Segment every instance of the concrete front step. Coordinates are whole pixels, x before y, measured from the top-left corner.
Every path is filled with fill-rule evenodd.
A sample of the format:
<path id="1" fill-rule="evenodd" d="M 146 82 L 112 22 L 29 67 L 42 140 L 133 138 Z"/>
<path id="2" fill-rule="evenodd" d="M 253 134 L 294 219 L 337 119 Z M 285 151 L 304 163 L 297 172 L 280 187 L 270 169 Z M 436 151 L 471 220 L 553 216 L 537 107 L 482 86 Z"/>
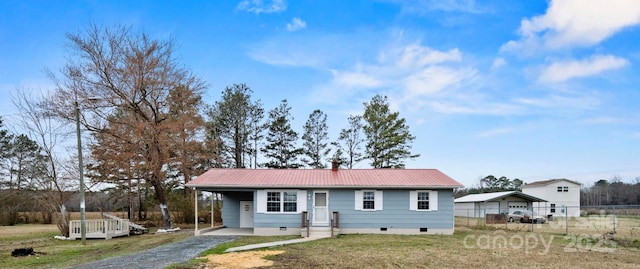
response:
<path id="1" fill-rule="evenodd" d="M 333 229 L 333 235 L 330 227 L 310 227 L 310 229 L 308 235 L 310 237 L 329 237 L 333 236 L 338 235 L 340 230 L 336 228 Z M 301 231 L 301 236 L 303 237 L 307 237 L 307 229 L 309 228 L 302 228 Z"/>

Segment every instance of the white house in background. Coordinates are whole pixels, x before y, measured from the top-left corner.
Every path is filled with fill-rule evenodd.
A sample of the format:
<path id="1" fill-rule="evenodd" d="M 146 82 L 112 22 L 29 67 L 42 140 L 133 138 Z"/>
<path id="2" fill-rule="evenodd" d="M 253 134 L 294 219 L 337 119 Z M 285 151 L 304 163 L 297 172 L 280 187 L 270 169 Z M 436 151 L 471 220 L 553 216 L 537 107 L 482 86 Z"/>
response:
<path id="1" fill-rule="evenodd" d="M 534 196 L 539 197 L 548 201 L 548 203 L 533 203 L 534 210 L 538 212 L 541 215 L 554 215 L 563 216 L 566 214 L 569 216 L 580 217 L 580 192 L 581 184 L 577 182 L 565 179 L 553 179 L 549 180 L 539 181 L 528 183 L 522 186 L 522 192 Z M 566 207 L 567 212 L 564 211 Z"/>
<path id="2" fill-rule="evenodd" d="M 471 194 L 458 198 L 454 200 L 454 215 L 457 216 L 484 218 L 486 214 L 498 214 L 503 213 L 507 214 L 515 210 L 522 209 L 532 210 L 533 206 L 533 203 L 543 203 L 547 202 L 543 199 L 517 191 L 506 191 L 504 192 L 499 192 L 476 194 Z"/>

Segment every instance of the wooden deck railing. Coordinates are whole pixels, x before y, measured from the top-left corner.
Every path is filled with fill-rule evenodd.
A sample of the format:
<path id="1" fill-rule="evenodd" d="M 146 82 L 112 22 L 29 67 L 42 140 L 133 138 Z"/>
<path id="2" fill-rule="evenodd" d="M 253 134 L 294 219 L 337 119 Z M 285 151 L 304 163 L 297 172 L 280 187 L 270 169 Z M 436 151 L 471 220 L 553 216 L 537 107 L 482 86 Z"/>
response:
<path id="1" fill-rule="evenodd" d="M 309 237 L 310 230 L 309 223 L 309 216 L 308 211 L 302 211 L 301 218 L 301 226 L 302 228 L 306 228 L 306 237 Z"/>
<path id="2" fill-rule="evenodd" d="M 338 211 L 334 211 L 332 212 L 331 221 L 331 235 L 333 238 L 334 234 L 334 228 L 337 229 L 339 229 L 340 228 L 339 223 L 339 213 Z"/>
<path id="3" fill-rule="evenodd" d="M 125 236 L 129 236 L 129 220 L 98 219 L 96 220 L 85 220 L 86 234 L 86 238 L 95 238 L 110 239 L 114 237 Z M 69 224 L 69 237 L 72 239 L 76 239 L 81 238 L 81 220 L 72 220 Z"/>

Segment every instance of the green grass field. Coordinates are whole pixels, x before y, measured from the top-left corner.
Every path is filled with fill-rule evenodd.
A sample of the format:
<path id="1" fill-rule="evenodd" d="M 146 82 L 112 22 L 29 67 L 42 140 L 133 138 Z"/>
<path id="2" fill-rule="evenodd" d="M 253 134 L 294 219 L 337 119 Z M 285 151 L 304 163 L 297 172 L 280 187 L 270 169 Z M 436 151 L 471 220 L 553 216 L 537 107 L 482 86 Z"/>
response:
<path id="1" fill-rule="evenodd" d="M 359 268 L 363 267 L 380 268 L 505 268 L 509 267 L 550 268 L 640 268 L 640 243 L 638 237 L 615 241 L 592 235 L 588 233 L 566 235 L 550 231 L 542 232 L 544 225 L 536 225 L 532 233 L 525 228 L 512 230 L 497 229 L 500 225 L 495 227 L 485 225 L 474 229 L 467 227 L 456 227 L 455 235 L 341 235 L 337 237 L 274 248 L 285 252 L 267 258 L 275 262 L 272 268 Z M 184 239 L 193 234 L 189 231 L 171 234 L 134 236 L 105 240 L 88 240 L 84 247 L 80 241 L 60 241 L 52 238 L 59 233 L 54 225 L 0 226 L 0 263 L 2 268 L 61 268 L 93 261 L 108 257 L 128 254 Z M 244 237 L 235 241 L 223 244 L 202 254 L 219 254 L 229 247 L 288 239 L 292 237 Z M 44 254 L 25 257 L 10 257 L 11 250 L 23 247 L 33 247 L 35 251 Z M 174 268 L 202 268 L 204 262 L 201 257 L 186 265 L 182 265 Z"/>
<path id="2" fill-rule="evenodd" d="M 517 267 L 540 268 L 640 268 L 640 251 L 636 248 L 619 247 L 613 242 L 606 242 L 597 238 L 568 237 L 554 234 L 495 230 L 477 230 L 461 228 L 452 235 L 346 235 L 304 243 L 273 248 L 269 250 L 283 250 L 285 253 L 269 257 L 275 264 L 270 268 L 512 268 Z M 191 268 L 201 268 L 196 265 Z"/>
<path id="3" fill-rule="evenodd" d="M 55 225 L 19 225 L 15 226 L 0 226 L 0 263 L 2 268 L 62 268 L 85 263 L 108 257 L 128 254 L 161 245 L 181 240 L 193 234 L 188 232 L 154 235 L 149 234 L 137 236 L 125 237 L 108 240 L 87 240 L 86 245 L 82 245 L 80 240 L 70 241 L 63 241 L 52 238 L 60 233 Z M 11 253 L 15 248 L 33 247 L 34 251 L 42 254 L 23 257 L 11 257 Z"/>

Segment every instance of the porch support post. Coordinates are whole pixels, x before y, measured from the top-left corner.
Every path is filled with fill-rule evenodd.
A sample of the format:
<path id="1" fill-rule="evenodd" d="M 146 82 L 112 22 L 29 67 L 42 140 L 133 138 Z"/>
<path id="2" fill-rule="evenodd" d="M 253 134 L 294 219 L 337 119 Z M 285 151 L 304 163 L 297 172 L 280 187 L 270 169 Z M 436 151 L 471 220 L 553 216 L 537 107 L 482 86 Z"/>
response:
<path id="1" fill-rule="evenodd" d="M 212 229 L 214 225 L 215 227 L 214 223 L 216 220 L 215 216 L 213 214 L 216 212 L 213 209 L 213 197 L 216 193 L 215 192 L 211 192 L 211 200 L 210 198 L 211 202 L 211 227 Z"/>
<path id="2" fill-rule="evenodd" d="M 195 235 L 199 235 L 198 226 L 198 192 L 196 188 L 194 187 L 194 201 L 195 207 L 194 205 L 195 215 L 195 232 L 194 230 Z"/>

